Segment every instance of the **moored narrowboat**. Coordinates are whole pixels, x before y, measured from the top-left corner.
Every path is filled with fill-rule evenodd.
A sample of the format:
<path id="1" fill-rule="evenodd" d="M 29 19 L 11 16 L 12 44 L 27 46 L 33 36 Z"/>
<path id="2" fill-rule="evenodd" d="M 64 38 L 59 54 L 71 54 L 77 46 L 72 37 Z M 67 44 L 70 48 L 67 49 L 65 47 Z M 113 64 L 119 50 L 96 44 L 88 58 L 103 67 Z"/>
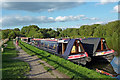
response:
<path id="1" fill-rule="evenodd" d="M 91 61 L 91 59 L 92 58 L 88 57 L 87 51 L 86 53 L 82 45 L 80 40 L 78 39 L 59 39 L 61 40 L 57 39 L 32 39 L 32 45 L 34 45 L 34 46 L 49 52 L 64 58 L 65 59 L 69 60 L 76 63 L 85 65 L 86 63 Z"/>
<path id="2" fill-rule="evenodd" d="M 33 38 L 25 37 L 19 37 L 21 40 L 22 41 L 27 43 L 31 41 L 32 40 L 29 40 Z"/>
<path id="3" fill-rule="evenodd" d="M 97 60 L 98 61 L 111 62 L 114 57 L 115 51 L 111 49 L 109 49 L 106 43 L 106 40 L 103 38 L 84 38 L 86 39 L 81 39 L 81 41 L 85 50 L 88 54 L 88 56 L 89 56 L 93 59 Z"/>

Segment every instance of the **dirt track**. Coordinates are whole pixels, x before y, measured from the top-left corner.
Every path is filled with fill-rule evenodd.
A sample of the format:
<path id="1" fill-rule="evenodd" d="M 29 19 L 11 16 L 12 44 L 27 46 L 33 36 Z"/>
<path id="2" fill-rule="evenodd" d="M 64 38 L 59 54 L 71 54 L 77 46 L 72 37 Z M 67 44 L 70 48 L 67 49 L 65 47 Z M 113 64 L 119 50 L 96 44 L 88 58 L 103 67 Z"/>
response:
<path id="1" fill-rule="evenodd" d="M 40 60 L 37 56 L 31 56 L 28 54 L 18 46 L 15 45 L 15 41 L 14 44 L 16 47 L 16 51 L 17 49 L 19 51 L 18 55 L 19 56 L 14 59 L 19 59 L 24 61 L 28 63 L 29 64 L 31 69 L 29 73 L 28 74 L 24 74 L 29 78 L 70 78 L 64 74 L 63 74 L 56 70 L 51 66 L 44 61 Z M 52 69 L 51 70 L 50 72 L 45 69 L 44 67 L 46 67 L 46 66 Z M 41 63 L 43 64 L 40 64 Z"/>

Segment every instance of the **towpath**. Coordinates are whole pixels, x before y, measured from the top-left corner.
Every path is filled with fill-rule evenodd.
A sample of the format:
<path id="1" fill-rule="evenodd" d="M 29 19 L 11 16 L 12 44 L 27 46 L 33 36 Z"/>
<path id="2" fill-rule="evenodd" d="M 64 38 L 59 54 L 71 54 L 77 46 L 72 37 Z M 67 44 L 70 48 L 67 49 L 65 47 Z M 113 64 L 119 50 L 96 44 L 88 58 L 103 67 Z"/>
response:
<path id="1" fill-rule="evenodd" d="M 18 55 L 19 56 L 14 59 L 19 59 L 24 61 L 28 63 L 31 69 L 29 73 L 28 74 L 24 74 L 29 78 L 70 78 L 64 74 L 63 74 L 60 72 L 56 70 L 51 66 L 44 61 L 39 59 L 37 56 L 31 56 L 28 54 L 18 46 L 17 47 L 14 40 L 13 42 L 15 46 L 17 51 L 18 50 L 19 51 Z M 45 67 L 49 67 L 51 70 L 52 71 L 47 71 L 45 68 Z"/>

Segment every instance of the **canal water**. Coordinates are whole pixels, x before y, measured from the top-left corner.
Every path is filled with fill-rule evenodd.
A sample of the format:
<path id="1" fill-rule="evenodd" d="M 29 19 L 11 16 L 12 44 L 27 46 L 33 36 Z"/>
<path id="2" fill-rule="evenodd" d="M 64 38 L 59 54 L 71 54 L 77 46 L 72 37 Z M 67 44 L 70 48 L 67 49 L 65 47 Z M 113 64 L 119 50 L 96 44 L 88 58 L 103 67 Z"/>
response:
<path id="1" fill-rule="evenodd" d="M 120 56 L 115 56 L 111 63 L 110 63 L 112 66 L 114 71 L 118 74 L 120 74 Z M 116 77 L 120 79 L 120 75 L 119 75 Z"/>
<path id="2" fill-rule="evenodd" d="M 115 56 L 111 62 L 111 63 L 97 62 L 93 62 L 93 61 L 86 65 L 86 67 L 90 69 L 94 69 L 95 71 L 96 68 L 100 70 L 103 70 L 104 71 L 115 75 L 120 74 L 120 54 L 119 56 Z M 119 75 L 117 76 L 115 77 L 119 79 L 120 79 L 120 75 Z"/>

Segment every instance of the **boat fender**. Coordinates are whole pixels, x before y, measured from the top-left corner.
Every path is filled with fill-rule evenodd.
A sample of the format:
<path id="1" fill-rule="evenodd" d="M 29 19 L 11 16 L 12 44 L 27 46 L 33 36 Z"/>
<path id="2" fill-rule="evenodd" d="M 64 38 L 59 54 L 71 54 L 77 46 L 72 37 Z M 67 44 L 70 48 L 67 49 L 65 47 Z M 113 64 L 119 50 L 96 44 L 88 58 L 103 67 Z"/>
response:
<path id="1" fill-rule="evenodd" d="M 86 57 L 86 61 L 90 62 L 91 61 L 91 57 Z"/>

